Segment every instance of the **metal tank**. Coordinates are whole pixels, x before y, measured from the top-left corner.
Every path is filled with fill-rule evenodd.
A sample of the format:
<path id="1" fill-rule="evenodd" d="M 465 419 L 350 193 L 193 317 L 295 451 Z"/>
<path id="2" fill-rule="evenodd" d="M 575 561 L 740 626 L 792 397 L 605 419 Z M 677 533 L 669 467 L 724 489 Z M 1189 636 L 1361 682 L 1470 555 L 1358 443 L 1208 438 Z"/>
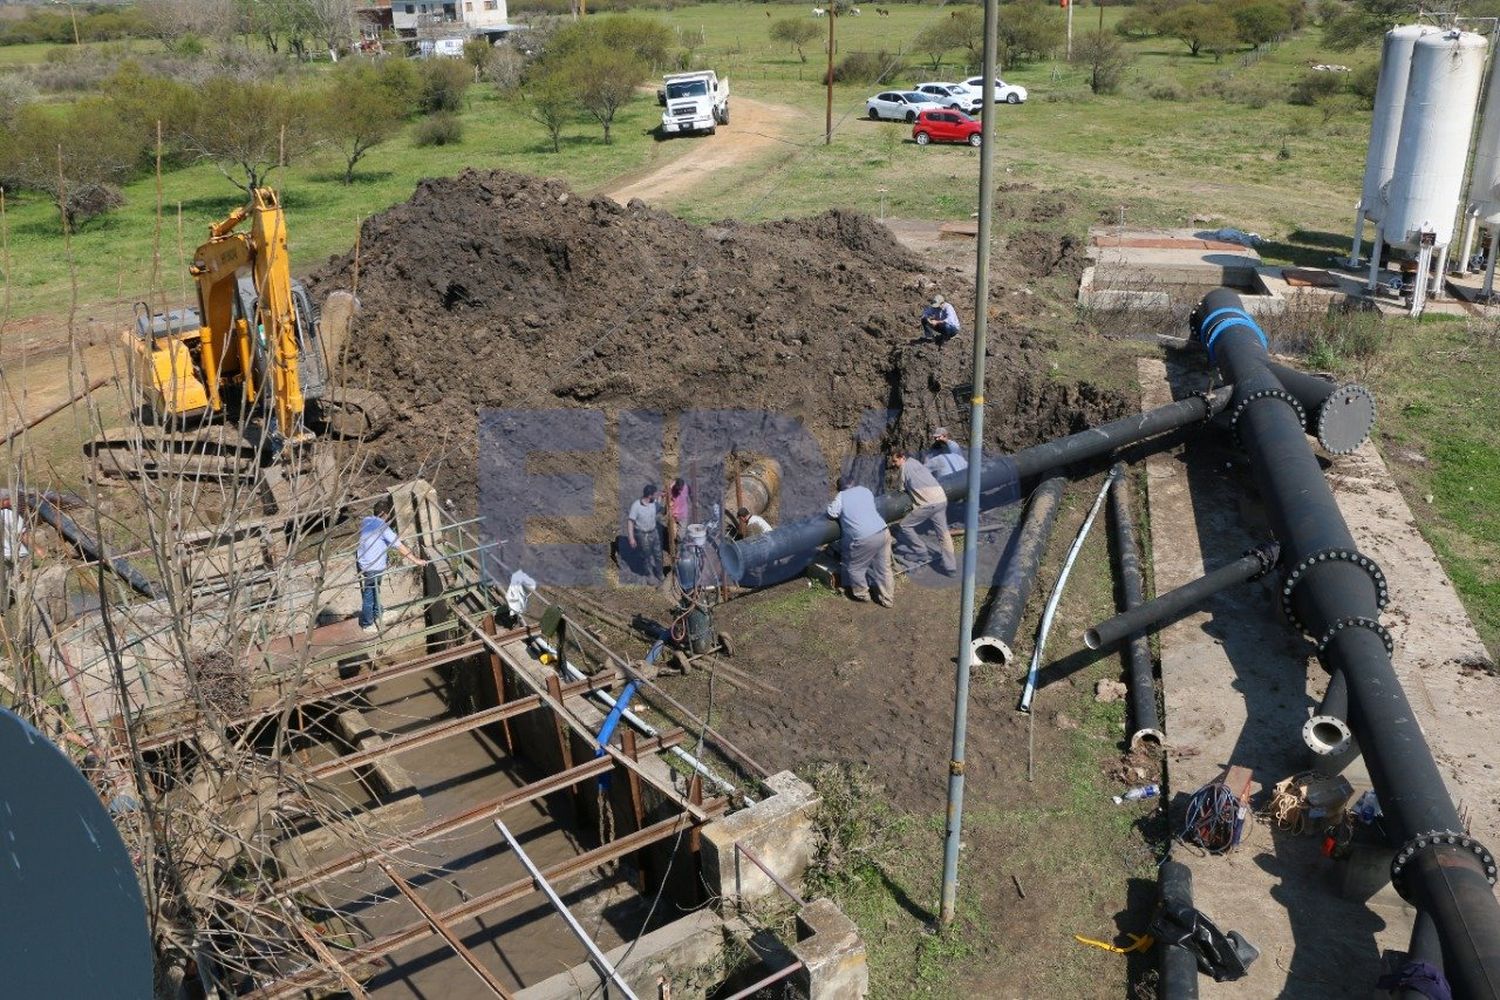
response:
<path id="1" fill-rule="evenodd" d="M 1486 296 L 1493 281 L 1493 262 L 1495 258 L 1496 239 L 1500 234 L 1500 59 L 1492 63 L 1471 172 L 1466 211 L 1468 220 L 1457 270 L 1467 272 L 1476 226 L 1485 224 L 1492 233 L 1486 278 Z"/>
<path id="2" fill-rule="evenodd" d="M 1420 38 L 1438 29 L 1426 25 L 1405 25 L 1390 29 L 1384 38 L 1366 162 L 1362 185 L 1360 206 L 1363 219 L 1373 222 L 1380 222 L 1385 208 L 1385 187 L 1391 178 L 1395 163 L 1414 47 Z"/>
<path id="3" fill-rule="evenodd" d="M 1487 40 L 1470 32 L 1452 31 L 1424 35 L 1415 42 L 1396 156 L 1381 223 L 1382 236 L 1387 245 L 1417 250 L 1425 233 L 1431 234 L 1428 242 L 1441 248 L 1451 242 L 1482 78 Z"/>

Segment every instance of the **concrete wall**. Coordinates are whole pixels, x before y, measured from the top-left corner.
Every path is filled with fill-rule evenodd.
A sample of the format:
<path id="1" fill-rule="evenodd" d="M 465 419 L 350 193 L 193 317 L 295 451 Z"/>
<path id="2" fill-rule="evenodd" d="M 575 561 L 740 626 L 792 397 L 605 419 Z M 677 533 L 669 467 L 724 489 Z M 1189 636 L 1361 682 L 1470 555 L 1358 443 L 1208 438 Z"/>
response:
<path id="1" fill-rule="evenodd" d="M 702 849 L 704 879 L 722 899 L 755 900 L 781 892 L 759 866 L 735 852 L 735 843 L 744 844 L 776 875 L 800 893 L 804 874 L 811 861 L 817 842 L 812 823 L 821 801 L 812 787 L 787 770 L 765 780 L 771 794 L 755 804 L 707 825 L 703 830 Z"/>
<path id="2" fill-rule="evenodd" d="M 723 959 L 726 935 L 722 919 L 708 909 L 702 909 L 645 935 L 633 946 L 627 943 L 605 953 L 606 959 L 616 966 L 629 950 L 629 960 L 621 975 L 636 994 L 642 998 L 658 996 L 657 980 L 665 976 L 669 982 L 678 979 L 683 971 L 713 965 Z M 600 977 L 590 964 L 585 963 L 519 991 L 515 1000 L 573 1000 L 593 994 L 599 986 Z"/>

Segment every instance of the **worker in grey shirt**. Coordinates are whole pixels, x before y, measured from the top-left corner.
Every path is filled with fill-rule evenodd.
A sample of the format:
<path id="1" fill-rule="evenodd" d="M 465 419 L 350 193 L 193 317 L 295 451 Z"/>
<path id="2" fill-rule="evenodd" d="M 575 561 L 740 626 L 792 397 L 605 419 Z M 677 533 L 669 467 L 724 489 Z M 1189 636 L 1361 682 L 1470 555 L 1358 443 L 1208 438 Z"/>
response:
<path id="1" fill-rule="evenodd" d="M 653 583 L 661 583 L 664 578 L 660 530 L 658 526 L 659 508 L 657 489 L 654 484 L 647 484 L 644 488 L 640 499 L 632 503 L 627 515 L 625 533 L 628 545 L 641 565 L 643 574 Z"/>
<path id="2" fill-rule="evenodd" d="M 913 498 L 914 507 L 896 526 L 896 545 L 909 552 L 923 565 L 931 562 L 930 547 L 919 532 L 925 525 L 935 538 L 941 570 L 948 575 L 956 574 L 957 568 L 954 546 L 947 525 L 947 496 L 929 469 L 918 461 L 909 458 L 903 450 L 892 452 L 891 461 L 899 473 L 902 488 Z"/>
<path id="3" fill-rule="evenodd" d="M 887 608 L 892 607 L 894 590 L 891 563 L 891 538 L 884 520 L 877 510 L 873 494 L 867 487 L 856 485 L 846 478 L 840 480 L 839 491 L 827 508 L 827 516 L 839 520 L 844 546 L 844 578 L 850 589 L 850 596 L 857 601 L 869 600 L 873 589 L 875 602 Z"/>

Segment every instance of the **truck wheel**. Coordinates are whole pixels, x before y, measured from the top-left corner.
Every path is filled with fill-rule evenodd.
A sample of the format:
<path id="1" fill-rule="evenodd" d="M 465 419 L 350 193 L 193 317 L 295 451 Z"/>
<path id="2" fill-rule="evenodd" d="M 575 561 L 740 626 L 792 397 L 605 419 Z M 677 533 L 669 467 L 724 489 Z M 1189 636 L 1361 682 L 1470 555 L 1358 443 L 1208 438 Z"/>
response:
<path id="1" fill-rule="evenodd" d="M 723 109 L 720 125 L 721 124 L 726 126 L 730 124 L 730 110 L 727 102 Z"/>
<path id="2" fill-rule="evenodd" d="M 716 134 L 716 126 L 711 125 L 707 130 L 707 134 L 711 136 Z"/>

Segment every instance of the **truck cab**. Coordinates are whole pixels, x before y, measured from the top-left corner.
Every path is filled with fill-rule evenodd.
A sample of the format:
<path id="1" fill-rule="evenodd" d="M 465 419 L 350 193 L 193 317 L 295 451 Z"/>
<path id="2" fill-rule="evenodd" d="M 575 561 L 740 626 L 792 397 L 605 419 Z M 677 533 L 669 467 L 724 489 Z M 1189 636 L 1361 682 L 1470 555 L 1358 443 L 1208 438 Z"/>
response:
<path id="1" fill-rule="evenodd" d="M 666 75 L 663 86 L 658 92 L 658 102 L 663 108 L 661 130 L 664 135 L 698 132 L 714 133 L 718 125 L 727 125 L 729 121 L 729 81 L 719 79 L 714 71 L 706 70 Z"/>

